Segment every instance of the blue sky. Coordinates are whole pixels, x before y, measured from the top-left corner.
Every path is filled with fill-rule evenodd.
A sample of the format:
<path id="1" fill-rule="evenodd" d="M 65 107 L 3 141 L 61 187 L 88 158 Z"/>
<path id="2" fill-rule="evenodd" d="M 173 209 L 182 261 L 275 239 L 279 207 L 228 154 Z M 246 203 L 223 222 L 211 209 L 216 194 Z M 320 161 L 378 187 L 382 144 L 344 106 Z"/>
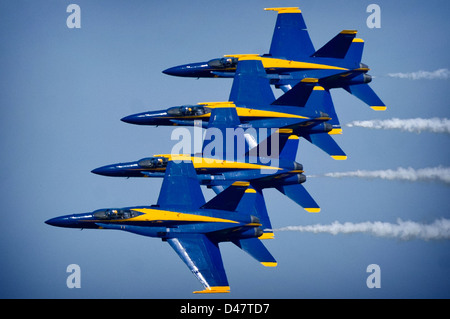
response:
<path id="1" fill-rule="evenodd" d="M 160 72 L 166 68 L 185 63 L 202 61 L 234 53 L 268 53 L 276 17 L 276 13 L 263 11 L 264 7 L 297 6 L 301 8 L 316 50 L 343 29 L 356 29 L 365 42 L 363 62 L 369 65 L 374 79 L 371 85 L 388 107 L 386 112 L 375 112 L 343 90 L 333 90 L 332 95 L 341 123 L 373 119 L 450 117 L 448 80 L 410 80 L 387 77 L 392 72 L 432 71 L 450 67 L 447 13 L 450 5 L 442 1 L 224 1 L 2 1 L 0 5 L 0 33 L 2 41 L 0 53 L 1 183 L 2 222 L 0 226 L 0 298 L 209 298 L 191 294 L 202 286 L 167 244 L 159 240 L 116 231 L 75 230 L 50 227 L 43 221 L 60 215 L 86 212 L 105 207 L 119 207 L 157 203 L 161 179 L 117 179 L 93 175 L 90 171 L 99 166 L 124 161 L 133 161 L 153 154 L 170 152 L 173 143 L 170 139 L 171 128 L 134 126 L 119 121 L 126 115 L 178 105 L 211 101 L 227 101 L 231 85 L 231 79 L 194 79 L 170 77 Z M 230 243 L 221 244 L 223 260 L 231 288 L 231 294 L 213 297 L 241 298 L 450 298 L 450 243 L 446 241 L 401 240 L 375 237 L 365 234 L 338 235 L 291 232 L 277 232 L 275 240 L 264 242 L 279 263 L 277 268 L 264 268 Z M 265 191 L 267 206 L 274 228 L 290 225 L 330 224 L 335 221 L 350 222 L 380 221 L 394 223 L 399 219 L 428 223 L 440 218 L 449 218 L 449 186 L 437 183 L 410 183 L 394 181 L 316 177 L 308 180 L 305 186 L 322 208 L 320 214 L 309 214 L 275 190 Z M 449 166 L 449 136 L 442 134 L 344 128 L 344 134 L 335 138 L 350 158 L 337 162 L 306 142 L 302 142 L 296 158 L 310 175 L 342 171 Z M 81 30 L 66 27 L 67 7 L 71 2 L 81 6 Z M 381 7 L 381 29 L 368 29 L 366 6 L 375 2 Z M 81 267 L 81 289 L 68 289 L 66 267 L 75 263 Z M 377 263 L 381 269 L 381 289 L 368 289 L 366 267 Z M 205 190 L 205 197 L 212 197 L 211 191 Z"/>

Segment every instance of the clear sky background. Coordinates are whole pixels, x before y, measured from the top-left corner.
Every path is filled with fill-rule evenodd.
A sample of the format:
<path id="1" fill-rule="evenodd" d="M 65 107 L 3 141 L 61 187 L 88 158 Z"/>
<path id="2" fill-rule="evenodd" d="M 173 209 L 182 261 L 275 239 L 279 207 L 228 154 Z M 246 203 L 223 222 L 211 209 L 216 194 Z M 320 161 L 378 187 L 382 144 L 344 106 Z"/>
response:
<path id="1" fill-rule="evenodd" d="M 171 128 L 134 126 L 120 121 L 126 115 L 184 104 L 228 100 L 232 79 L 197 79 L 170 77 L 160 72 L 166 68 L 185 63 L 204 61 L 227 54 L 268 53 L 277 13 L 263 11 L 264 7 L 297 6 L 301 8 L 315 48 L 319 48 L 343 29 L 358 29 L 358 37 L 365 39 L 363 62 L 369 65 L 374 79 L 371 86 L 388 107 L 386 112 L 376 112 L 343 90 L 333 90 L 332 95 L 341 123 L 371 119 L 449 117 L 449 80 L 411 80 L 388 77 L 387 73 L 427 71 L 450 67 L 448 14 L 450 5 L 447 1 L 311 1 L 170 1 L 82 1 L 23 1 L 1 0 L 0 5 L 0 130 L 1 154 L 0 293 L 1 298 L 211 298 L 191 294 L 202 287 L 171 248 L 160 240 L 117 231 L 76 230 L 51 227 L 43 222 L 47 219 L 66 214 L 88 212 L 100 208 L 154 204 L 157 200 L 162 179 L 121 179 L 93 175 L 90 170 L 107 164 L 136 160 L 153 154 L 169 153 L 174 142 L 170 140 Z M 450 242 L 381 238 L 366 234 L 336 235 L 277 231 L 275 239 L 264 243 L 278 261 L 278 268 L 265 268 L 229 242 L 220 245 L 231 290 L 230 294 L 212 296 L 219 298 L 450 298 Z M 449 216 L 449 186 L 442 183 L 316 177 L 308 179 L 305 186 L 322 208 L 319 214 L 310 214 L 274 189 L 265 191 L 267 205 L 274 229 L 285 226 L 375 221 L 394 223 L 399 219 L 425 223 Z M 296 158 L 310 175 L 344 171 L 450 166 L 449 136 L 444 134 L 403 132 L 344 127 L 344 134 L 335 138 L 348 156 L 347 161 L 335 161 L 303 140 Z M 81 29 L 66 28 L 67 7 L 71 2 L 81 6 Z M 368 29 L 366 8 L 372 2 L 381 7 L 381 29 Z M 81 289 L 68 289 L 66 266 L 77 263 L 81 268 Z M 381 289 L 368 289 L 366 267 L 377 263 L 381 269 Z M 214 194 L 205 188 L 205 196 L 210 199 Z"/>

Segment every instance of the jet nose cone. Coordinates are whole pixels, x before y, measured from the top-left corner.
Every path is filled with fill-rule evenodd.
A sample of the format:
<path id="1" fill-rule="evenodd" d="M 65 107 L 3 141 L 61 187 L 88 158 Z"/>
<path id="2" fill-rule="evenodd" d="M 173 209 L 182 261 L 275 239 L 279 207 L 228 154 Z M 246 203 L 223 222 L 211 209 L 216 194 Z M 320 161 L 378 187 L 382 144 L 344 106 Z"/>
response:
<path id="1" fill-rule="evenodd" d="M 117 171 L 117 167 L 114 165 L 106 165 L 108 166 L 103 166 L 92 170 L 91 172 L 98 175 L 107 176 L 116 176 Z"/>
<path id="2" fill-rule="evenodd" d="M 207 62 L 199 62 L 197 63 L 193 63 L 181 65 L 169 68 L 163 71 L 162 71 L 165 75 L 166 74 L 174 76 L 189 77 L 210 77 L 212 76 L 210 72 L 212 70 L 210 66 L 209 66 Z"/>
<path id="3" fill-rule="evenodd" d="M 167 120 L 166 118 L 168 114 L 165 110 L 161 110 L 157 111 L 152 111 L 135 114 L 130 115 L 125 117 L 120 120 L 122 121 L 130 124 L 143 125 L 168 125 Z"/>
<path id="4" fill-rule="evenodd" d="M 162 73 L 169 75 L 176 76 L 183 76 L 185 73 L 185 68 L 181 66 L 175 66 L 177 67 L 172 67 L 162 71 Z"/>
<path id="5" fill-rule="evenodd" d="M 139 171 L 139 166 L 137 162 L 129 162 L 125 163 L 120 163 L 109 165 L 103 166 L 95 169 L 90 172 L 99 175 L 114 177 L 138 177 L 142 176 L 140 169 Z"/>
<path id="6" fill-rule="evenodd" d="M 131 115 L 127 116 L 121 119 L 121 121 L 126 122 L 124 123 L 135 124 L 140 124 L 139 117 L 136 115 Z"/>
<path id="7" fill-rule="evenodd" d="M 67 226 L 67 225 L 68 220 L 67 217 L 57 217 L 55 218 L 50 219 L 46 221 L 45 222 L 45 223 L 52 226 L 63 227 Z"/>

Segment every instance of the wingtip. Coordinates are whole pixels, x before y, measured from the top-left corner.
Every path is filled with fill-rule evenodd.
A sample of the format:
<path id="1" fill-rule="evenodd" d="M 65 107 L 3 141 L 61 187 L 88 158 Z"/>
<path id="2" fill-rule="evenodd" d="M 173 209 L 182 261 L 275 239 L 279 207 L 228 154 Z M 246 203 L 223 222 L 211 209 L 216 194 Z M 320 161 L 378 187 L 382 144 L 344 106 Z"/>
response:
<path id="1" fill-rule="evenodd" d="M 345 155 L 332 155 L 331 157 L 336 160 L 346 160 L 347 158 L 347 156 Z"/>
<path id="2" fill-rule="evenodd" d="M 321 209 L 319 208 L 303 208 L 308 212 L 313 213 L 317 213 L 320 212 Z"/>
<path id="3" fill-rule="evenodd" d="M 264 8 L 265 11 L 276 11 L 279 13 L 301 13 L 301 9 L 300 11 L 299 7 L 275 7 L 273 8 Z"/>
<path id="4" fill-rule="evenodd" d="M 376 111 L 384 111 L 388 108 L 385 106 L 371 106 L 372 109 Z"/>
<path id="5" fill-rule="evenodd" d="M 230 291 L 230 287 L 228 286 L 214 286 L 212 287 L 208 287 L 203 290 L 199 291 L 195 291 L 192 293 L 196 294 L 200 294 L 217 293 L 229 293 Z"/>
<path id="6" fill-rule="evenodd" d="M 275 267 L 277 266 L 277 262 L 261 262 L 262 265 L 266 267 Z"/>

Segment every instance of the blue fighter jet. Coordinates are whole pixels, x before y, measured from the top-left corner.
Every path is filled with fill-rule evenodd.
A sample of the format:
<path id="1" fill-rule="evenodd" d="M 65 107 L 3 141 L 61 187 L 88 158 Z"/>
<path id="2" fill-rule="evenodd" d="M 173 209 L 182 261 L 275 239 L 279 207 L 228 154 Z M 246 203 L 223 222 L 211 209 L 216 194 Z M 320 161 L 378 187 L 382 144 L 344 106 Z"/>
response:
<path id="1" fill-rule="evenodd" d="M 239 123 L 239 118 L 235 107 L 220 107 L 212 110 L 202 147 L 202 153 L 194 154 L 158 154 L 133 162 L 121 163 L 104 166 L 93 170 L 93 173 L 106 176 L 121 177 L 162 177 L 170 161 L 191 160 L 197 173 L 198 178 L 202 185 L 206 185 L 212 188 L 217 192 L 236 181 L 249 181 L 258 194 L 263 209 L 267 215 L 262 195 L 262 188 L 275 188 L 290 198 L 309 212 L 319 212 L 320 208 L 302 184 L 306 181 L 306 177 L 303 173 L 303 166 L 295 161 L 299 142 L 299 138 L 289 129 L 279 129 L 263 141 L 247 151 L 248 145 L 245 141 L 245 131 L 235 130 L 236 135 L 228 135 L 225 131 L 235 129 Z M 217 136 L 224 139 L 214 147 L 210 146 L 217 142 Z M 214 131 L 220 133 L 213 138 Z M 245 145 L 239 147 L 240 142 Z"/>
<path id="2" fill-rule="evenodd" d="M 166 110 L 162 110 L 139 113 L 124 117 L 122 121 L 133 124 L 144 125 L 191 126 L 199 122 L 204 129 L 208 127 L 212 111 L 219 108 L 235 108 L 238 118 L 234 124 L 236 127 L 260 129 L 279 128 L 290 130 L 293 134 L 304 138 L 324 151 L 336 160 L 345 160 L 347 156 L 330 135 L 335 134 L 340 134 L 342 130 L 329 91 L 318 85 L 318 79 L 304 78 L 289 91 L 276 99 L 273 93 L 266 75 L 262 62 L 251 57 L 243 57 L 239 60 L 228 102 L 212 102 L 172 107 Z"/>
<path id="3" fill-rule="evenodd" d="M 246 55 L 226 55 L 222 58 L 218 58 L 205 62 L 193 63 L 177 66 L 164 70 L 164 74 L 187 77 L 216 77 L 225 78 L 234 76 L 239 59 L 245 56 L 260 60 L 263 65 L 272 84 L 286 92 L 294 85 L 305 78 L 316 78 L 321 86 L 327 91 L 333 88 L 343 88 L 367 104 L 373 109 L 379 111 L 387 109 L 385 105 L 367 83 L 372 82 L 372 77 L 367 74 L 369 67 L 361 61 L 364 44 L 363 40 L 355 37 L 357 30 L 343 30 L 320 49 L 315 50 L 307 30 L 301 11 L 298 7 L 287 7 L 285 8 L 268 8 L 264 9 L 278 12 L 277 18 L 269 53 L 261 55 L 254 54 Z"/>
<path id="4" fill-rule="evenodd" d="M 249 187 L 249 182 L 235 182 L 225 190 L 206 203 L 199 184 L 192 162 L 187 161 L 176 164 L 172 161 L 168 165 L 160 192 L 157 205 L 132 207 L 113 209 L 100 209 L 89 213 L 69 215 L 54 218 L 46 221 L 48 225 L 63 227 L 89 229 L 113 229 L 126 231 L 145 236 L 160 238 L 167 241 L 205 288 L 201 290 L 193 293 L 228 293 L 230 289 L 224 268 L 218 243 L 225 242 L 231 242 L 249 254 L 266 267 L 275 267 L 277 262 L 259 239 L 265 226 L 258 217 L 250 214 L 255 203 L 255 190 Z"/>

